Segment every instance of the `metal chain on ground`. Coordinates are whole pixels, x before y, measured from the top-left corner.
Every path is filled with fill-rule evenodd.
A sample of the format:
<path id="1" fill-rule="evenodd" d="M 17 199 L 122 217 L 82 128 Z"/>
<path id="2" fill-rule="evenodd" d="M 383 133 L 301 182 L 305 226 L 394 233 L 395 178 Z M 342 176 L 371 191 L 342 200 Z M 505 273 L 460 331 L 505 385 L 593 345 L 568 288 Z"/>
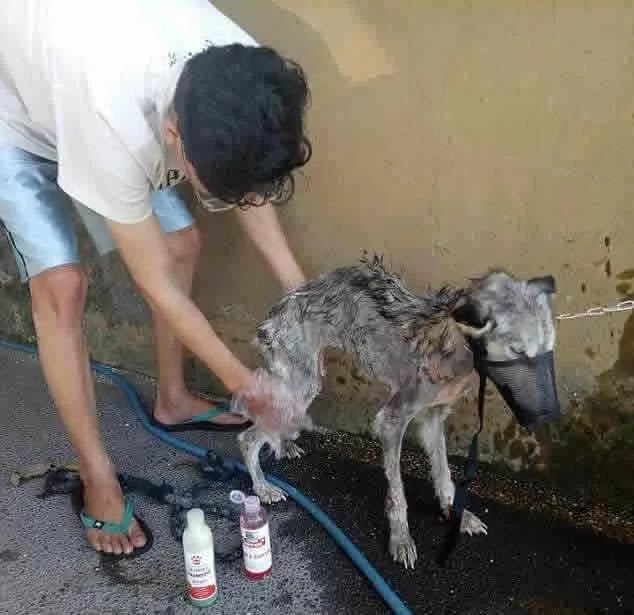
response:
<path id="1" fill-rule="evenodd" d="M 575 313 L 566 313 L 556 316 L 557 320 L 577 319 L 577 318 L 601 316 L 612 313 L 627 311 L 634 311 L 634 300 L 624 300 L 612 306 L 598 306 L 590 308 L 586 311 Z"/>

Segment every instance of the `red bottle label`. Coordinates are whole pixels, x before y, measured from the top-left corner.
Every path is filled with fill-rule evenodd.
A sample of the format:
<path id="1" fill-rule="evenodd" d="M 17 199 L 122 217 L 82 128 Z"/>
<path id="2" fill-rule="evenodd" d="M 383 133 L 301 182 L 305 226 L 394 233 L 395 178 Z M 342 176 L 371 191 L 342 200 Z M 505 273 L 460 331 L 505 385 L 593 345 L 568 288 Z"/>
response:
<path id="1" fill-rule="evenodd" d="M 213 549 L 207 549 L 201 552 L 187 553 L 185 557 L 187 579 L 189 596 L 194 600 L 204 601 L 214 597 L 217 592 L 217 586 L 215 572 L 215 565 Z"/>
<path id="2" fill-rule="evenodd" d="M 243 550 L 245 570 L 248 577 L 254 579 L 262 578 L 272 569 L 272 559 L 268 523 L 259 528 L 253 529 L 241 528 Z"/>

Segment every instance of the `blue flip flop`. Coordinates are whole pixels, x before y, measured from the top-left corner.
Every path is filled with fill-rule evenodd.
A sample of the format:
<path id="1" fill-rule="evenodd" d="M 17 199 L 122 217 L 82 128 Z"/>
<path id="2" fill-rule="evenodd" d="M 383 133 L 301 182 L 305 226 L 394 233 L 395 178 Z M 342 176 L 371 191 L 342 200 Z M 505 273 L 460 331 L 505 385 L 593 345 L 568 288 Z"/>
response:
<path id="1" fill-rule="evenodd" d="M 241 431 L 250 427 L 253 423 L 249 420 L 242 423 L 230 424 L 220 424 L 212 422 L 212 419 L 220 415 L 231 411 L 229 404 L 223 401 L 219 401 L 207 410 L 180 423 L 168 425 L 155 419 L 153 415 L 149 418 L 153 425 L 167 432 L 178 432 L 198 430 L 204 430 L 222 432 L 234 432 Z"/>
<path id="2" fill-rule="evenodd" d="M 132 500 L 129 495 L 124 495 L 124 509 L 121 520 L 117 523 L 100 520 L 89 515 L 85 512 L 83 502 L 83 487 L 80 487 L 76 493 L 75 505 L 78 511 L 79 517 L 83 527 L 102 531 L 106 533 L 127 535 L 134 517 L 141 528 L 146 538 L 146 543 L 141 547 L 135 547 L 133 551 L 129 554 L 124 553 L 119 554 L 100 552 L 101 555 L 110 559 L 131 559 L 147 552 L 152 546 L 154 541 L 152 532 L 144 520 L 134 513 L 134 506 Z"/>

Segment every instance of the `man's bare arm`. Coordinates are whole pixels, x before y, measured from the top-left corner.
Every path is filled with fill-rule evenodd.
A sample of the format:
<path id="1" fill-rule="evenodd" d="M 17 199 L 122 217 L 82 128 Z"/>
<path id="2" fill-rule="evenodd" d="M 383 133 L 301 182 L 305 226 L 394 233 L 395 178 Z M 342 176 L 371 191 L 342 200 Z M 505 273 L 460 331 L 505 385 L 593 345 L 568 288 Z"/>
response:
<path id="1" fill-rule="evenodd" d="M 246 387 L 252 372 L 227 347 L 217 335 L 208 321 L 188 295 L 181 290 L 175 280 L 173 273 L 173 263 L 162 231 L 154 215 L 137 224 L 124 224 L 108 221 L 108 225 L 123 260 L 127 266 L 132 277 L 150 304 L 166 320 L 181 343 L 200 359 L 222 382 L 230 392 L 234 393 Z"/>
<path id="2" fill-rule="evenodd" d="M 305 276 L 293 255 L 280 224 L 274 206 L 269 204 L 259 207 L 252 207 L 246 210 L 235 209 L 239 223 L 273 271 L 285 290 L 290 290 L 299 286 L 305 282 Z"/>

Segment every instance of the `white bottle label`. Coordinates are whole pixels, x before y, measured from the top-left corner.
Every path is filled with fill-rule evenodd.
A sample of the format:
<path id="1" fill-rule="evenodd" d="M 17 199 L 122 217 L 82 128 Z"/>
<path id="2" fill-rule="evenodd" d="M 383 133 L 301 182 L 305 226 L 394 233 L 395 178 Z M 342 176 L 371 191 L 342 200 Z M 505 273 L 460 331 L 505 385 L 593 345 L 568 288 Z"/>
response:
<path id="1" fill-rule="evenodd" d="M 242 542 L 245 568 L 248 573 L 255 574 L 261 574 L 270 570 L 272 566 L 272 560 L 269 531 L 269 526 L 267 522 L 265 525 L 257 529 L 251 529 L 241 528 Z"/>
<path id="2" fill-rule="evenodd" d="M 217 591 L 217 585 L 215 571 L 215 564 L 213 548 L 208 548 L 201 551 L 185 553 L 185 564 L 189 594 L 192 599 L 203 601 L 208 600 L 216 595 Z"/>

